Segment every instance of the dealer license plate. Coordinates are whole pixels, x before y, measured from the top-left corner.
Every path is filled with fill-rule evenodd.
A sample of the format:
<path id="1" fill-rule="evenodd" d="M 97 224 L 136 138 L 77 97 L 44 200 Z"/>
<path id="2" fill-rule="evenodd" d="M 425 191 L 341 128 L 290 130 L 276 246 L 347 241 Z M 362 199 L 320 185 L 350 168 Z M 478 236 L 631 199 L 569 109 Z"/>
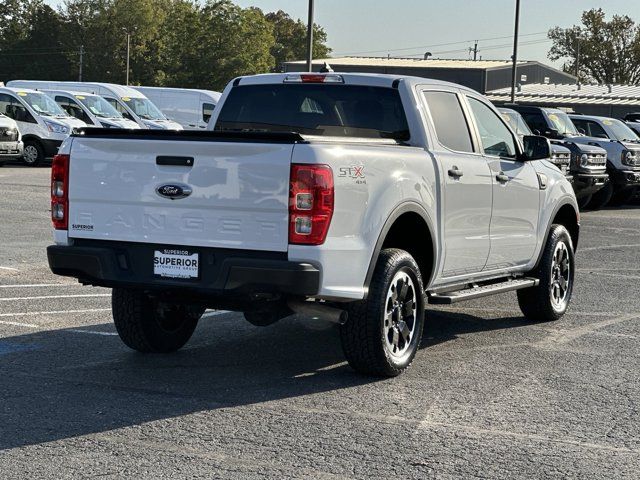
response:
<path id="1" fill-rule="evenodd" d="M 199 277 L 199 254 L 190 252 L 186 250 L 169 248 L 165 248 L 154 251 L 154 275 L 166 278 L 174 278 L 191 279 Z"/>

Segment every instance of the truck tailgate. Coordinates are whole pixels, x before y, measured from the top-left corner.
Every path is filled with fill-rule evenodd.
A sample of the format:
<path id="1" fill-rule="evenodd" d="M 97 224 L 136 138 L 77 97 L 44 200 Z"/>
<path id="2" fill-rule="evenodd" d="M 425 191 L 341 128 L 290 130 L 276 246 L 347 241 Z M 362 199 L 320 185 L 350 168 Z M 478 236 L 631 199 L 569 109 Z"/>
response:
<path id="1" fill-rule="evenodd" d="M 69 189 L 69 238 L 112 240 L 159 244 L 278 251 L 286 251 L 288 244 L 288 200 L 290 164 L 294 142 L 233 141 L 184 135 L 177 140 L 152 134 L 148 137 L 94 137 L 88 133 L 87 137 L 79 136 L 73 139 L 71 150 Z M 176 193 L 175 186 L 190 194 L 181 198 L 171 197 L 171 192 Z M 158 190 L 168 186 L 169 197 L 162 196 Z"/>

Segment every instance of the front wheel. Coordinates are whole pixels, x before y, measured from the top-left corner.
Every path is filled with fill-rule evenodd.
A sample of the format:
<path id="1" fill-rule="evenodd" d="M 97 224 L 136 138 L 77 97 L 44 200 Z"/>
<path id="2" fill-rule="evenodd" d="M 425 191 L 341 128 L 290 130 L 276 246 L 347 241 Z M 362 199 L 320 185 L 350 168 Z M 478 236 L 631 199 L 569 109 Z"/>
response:
<path id="1" fill-rule="evenodd" d="M 539 266 L 531 275 L 539 279 L 539 286 L 525 289 L 518 291 L 518 301 L 522 312 L 528 320 L 538 322 L 553 321 L 559 319 L 567 310 L 572 296 L 575 270 L 574 251 L 571 237 L 564 226 L 556 224 L 552 226 Z"/>
<path id="2" fill-rule="evenodd" d="M 415 356 L 421 341 L 424 322 L 425 301 L 423 284 L 420 270 L 412 256 L 404 250 L 396 249 L 385 249 L 379 255 L 371 282 L 367 300 L 352 303 L 348 309 L 349 315 L 346 323 L 339 328 L 343 350 L 350 366 L 360 373 L 379 376 L 396 376 L 409 367 Z"/>
<path id="3" fill-rule="evenodd" d="M 184 346 L 191 337 L 204 310 L 203 308 L 196 306 L 163 302 L 142 291 L 118 288 L 112 290 L 112 312 L 116 329 L 122 341 L 129 347 L 140 352 L 149 353 L 167 353 L 175 351 Z"/>
<path id="4" fill-rule="evenodd" d="M 592 195 L 587 207 L 592 210 L 599 210 L 608 205 L 612 198 L 614 194 L 614 188 L 612 182 L 608 182 L 605 186 L 598 191 Z"/>
<path id="5" fill-rule="evenodd" d="M 24 144 L 23 155 L 22 159 L 25 164 L 29 166 L 35 167 L 41 164 L 45 159 L 45 154 L 44 150 L 42 146 L 39 142 L 32 140 L 27 140 Z"/>

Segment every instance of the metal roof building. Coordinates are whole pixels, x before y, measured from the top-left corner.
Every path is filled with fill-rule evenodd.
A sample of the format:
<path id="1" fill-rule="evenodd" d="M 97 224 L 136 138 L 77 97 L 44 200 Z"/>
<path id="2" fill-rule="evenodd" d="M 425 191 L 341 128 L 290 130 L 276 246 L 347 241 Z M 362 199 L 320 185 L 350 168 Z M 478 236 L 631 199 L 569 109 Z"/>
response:
<path id="1" fill-rule="evenodd" d="M 317 59 L 313 61 L 313 71 L 319 71 L 326 61 L 336 72 L 373 73 L 380 73 L 416 76 L 447 81 L 460 84 L 471 88 L 481 93 L 510 86 L 512 62 L 502 60 L 476 60 L 404 58 L 372 57 L 339 57 L 335 58 Z M 519 83 L 533 82 L 538 83 L 575 83 L 575 77 L 549 66 L 536 61 L 520 61 L 517 65 L 517 75 Z M 283 63 L 283 71 L 288 72 L 300 72 L 306 70 L 306 61 L 292 61 Z"/>
<path id="2" fill-rule="evenodd" d="M 640 111 L 640 86 L 616 85 L 580 85 L 575 84 L 532 84 L 522 85 L 516 93 L 516 102 L 520 104 L 554 107 L 562 107 L 580 113 L 618 118 L 622 117 L 627 113 Z M 510 103 L 510 88 L 502 88 L 487 93 L 488 98 L 497 104 Z"/>

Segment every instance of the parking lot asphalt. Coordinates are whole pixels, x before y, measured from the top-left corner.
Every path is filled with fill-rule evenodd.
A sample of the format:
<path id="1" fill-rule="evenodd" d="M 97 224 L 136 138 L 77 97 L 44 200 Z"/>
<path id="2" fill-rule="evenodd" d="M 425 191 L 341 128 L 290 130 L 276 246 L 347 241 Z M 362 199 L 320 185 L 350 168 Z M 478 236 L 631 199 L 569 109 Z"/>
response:
<path id="1" fill-rule="evenodd" d="M 584 213 L 577 259 L 577 279 L 570 313 L 556 323 L 532 324 L 522 319 L 514 294 L 505 294 L 445 308 L 429 308 L 423 346 L 410 370 L 396 379 L 380 380 L 355 375 L 343 360 L 336 326 L 300 317 L 287 319 L 269 327 L 252 327 L 238 313 L 207 312 L 184 350 L 172 355 L 141 355 L 128 350 L 118 339 L 110 317 L 110 290 L 82 286 L 48 272 L 45 247 L 52 242 L 49 218 L 49 168 L 0 167 L 0 374 L 0 477 L 5 478 L 284 478 L 603 478 L 639 478 L 640 472 L 640 206 Z"/>

